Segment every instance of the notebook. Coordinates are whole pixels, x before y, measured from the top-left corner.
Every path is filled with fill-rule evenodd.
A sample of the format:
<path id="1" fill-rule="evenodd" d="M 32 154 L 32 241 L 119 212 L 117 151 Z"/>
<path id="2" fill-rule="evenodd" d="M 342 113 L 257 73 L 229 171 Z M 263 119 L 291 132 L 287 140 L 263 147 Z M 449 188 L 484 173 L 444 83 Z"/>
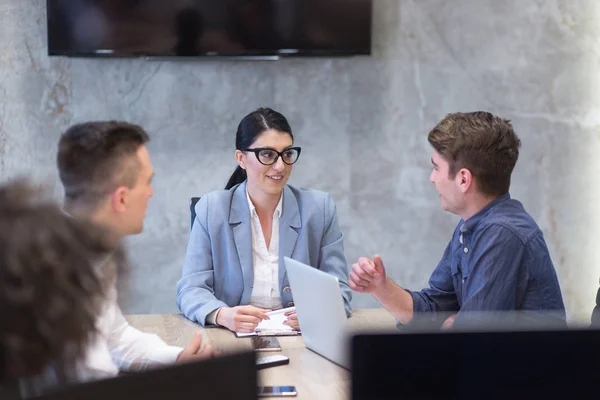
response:
<path id="1" fill-rule="evenodd" d="M 288 317 L 284 314 L 291 311 L 295 311 L 295 307 L 290 307 L 273 311 L 267 313 L 270 319 L 261 321 L 255 329 L 254 332 L 246 333 L 235 332 L 237 337 L 245 337 L 258 335 L 259 336 L 280 336 L 297 335 L 301 332 L 295 330 L 289 326 L 282 324 Z"/>

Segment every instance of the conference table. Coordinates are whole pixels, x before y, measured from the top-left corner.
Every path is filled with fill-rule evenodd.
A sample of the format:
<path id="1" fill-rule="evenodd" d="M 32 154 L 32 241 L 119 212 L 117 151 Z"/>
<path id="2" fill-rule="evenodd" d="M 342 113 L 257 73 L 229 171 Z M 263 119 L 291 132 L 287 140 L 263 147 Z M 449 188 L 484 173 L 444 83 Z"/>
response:
<path id="1" fill-rule="evenodd" d="M 277 354 L 283 354 L 291 359 L 288 365 L 266 368 L 259 371 L 258 380 L 260 386 L 271 386 L 292 385 L 297 387 L 297 399 L 320 399 L 343 400 L 351 398 L 351 376 L 350 372 L 306 348 L 301 335 L 296 336 L 278 336 L 282 352 L 265 352 L 258 355 L 259 357 Z M 146 315 L 127 315 L 126 318 L 132 326 L 142 331 L 157 334 L 170 345 L 185 346 L 195 332 L 203 332 L 204 336 L 215 349 L 223 354 L 252 349 L 250 337 L 238 338 L 229 330 L 217 327 L 205 328 L 187 319 L 181 314 L 148 314 Z M 353 316 L 348 319 L 349 331 L 353 333 L 364 332 L 383 332 L 396 330 L 395 320 L 385 309 L 360 309 L 353 312 Z"/>

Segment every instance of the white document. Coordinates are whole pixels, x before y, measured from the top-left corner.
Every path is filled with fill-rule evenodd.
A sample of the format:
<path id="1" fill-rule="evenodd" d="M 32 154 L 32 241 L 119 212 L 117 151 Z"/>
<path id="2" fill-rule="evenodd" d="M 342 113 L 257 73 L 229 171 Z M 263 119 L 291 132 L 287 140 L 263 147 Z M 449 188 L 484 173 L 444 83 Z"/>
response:
<path id="1" fill-rule="evenodd" d="M 262 320 L 254 330 L 254 332 L 248 333 L 235 333 L 237 337 L 242 337 L 258 335 L 294 335 L 298 333 L 291 327 L 282 323 L 288 319 L 285 313 L 295 311 L 295 307 L 290 307 L 282 309 L 268 312 L 269 319 Z"/>

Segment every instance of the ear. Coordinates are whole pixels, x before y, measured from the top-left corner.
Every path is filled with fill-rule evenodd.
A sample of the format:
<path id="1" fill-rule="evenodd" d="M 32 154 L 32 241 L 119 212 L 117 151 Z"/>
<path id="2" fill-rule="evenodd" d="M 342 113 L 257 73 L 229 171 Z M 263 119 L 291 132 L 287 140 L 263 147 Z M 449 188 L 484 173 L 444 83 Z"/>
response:
<path id="1" fill-rule="evenodd" d="M 246 169 L 245 160 L 245 155 L 242 151 L 238 150 L 236 150 L 235 155 L 236 160 L 238 164 L 241 168 L 245 170 Z"/>
<path id="2" fill-rule="evenodd" d="M 120 186 L 112 193 L 111 198 L 111 205 L 114 211 L 120 213 L 124 212 L 125 210 L 128 199 L 127 197 L 128 193 L 128 188 L 124 186 Z"/>
<path id="3" fill-rule="evenodd" d="M 474 184 L 473 176 L 470 170 L 466 169 L 467 168 L 462 168 L 457 172 L 456 177 L 456 181 L 460 188 L 463 193 L 466 193 Z"/>

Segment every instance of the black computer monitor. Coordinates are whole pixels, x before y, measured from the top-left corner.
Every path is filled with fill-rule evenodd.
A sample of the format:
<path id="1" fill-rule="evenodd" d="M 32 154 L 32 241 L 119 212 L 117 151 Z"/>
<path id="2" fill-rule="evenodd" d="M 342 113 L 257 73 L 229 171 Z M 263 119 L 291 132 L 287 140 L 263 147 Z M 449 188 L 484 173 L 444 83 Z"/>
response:
<path id="1" fill-rule="evenodd" d="M 256 399 L 257 383 L 255 355 L 252 351 L 237 354 L 224 356 L 204 361 L 185 364 L 179 364 L 159 369 L 155 369 L 104 380 L 75 385 L 39 398 L 39 400 L 69 400 L 73 399 L 98 400 L 138 399 L 151 400 L 218 400 L 228 399 L 251 400 Z"/>
<path id="2" fill-rule="evenodd" d="M 597 396 L 600 391 L 600 330 L 579 330 L 476 332 L 374 334 L 356 335 L 352 341 L 352 396 L 353 400 L 404 399 L 521 399 L 572 398 L 582 398 L 587 395 Z"/>

